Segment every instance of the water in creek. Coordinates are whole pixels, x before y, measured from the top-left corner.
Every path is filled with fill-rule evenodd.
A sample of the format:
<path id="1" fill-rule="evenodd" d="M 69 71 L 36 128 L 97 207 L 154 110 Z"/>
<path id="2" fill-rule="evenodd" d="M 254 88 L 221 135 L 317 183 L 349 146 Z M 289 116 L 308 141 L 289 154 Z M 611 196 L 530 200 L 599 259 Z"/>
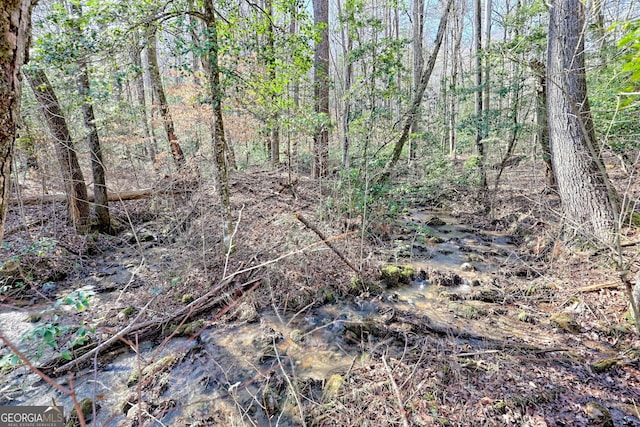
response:
<path id="1" fill-rule="evenodd" d="M 278 400 L 265 391 L 265 379 L 276 394 L 286 392 L 282 371 L 300 381 L 325 381 L 334 373 L 347 371 L 359 354 L 345 338 L 345 325 L 370 319 L 384 322 L 384 313 L 394 310 L 428 316 L 431 322 L 485 336 L 503 338 L 517 332 L 507 322 L 492 325 L 491 332 L 453 313 L 450 300 L 442 296 L 443 289 L 418 275 L 410 285 L 387 291 L 374 298 L 360 297 L 349 303 L 329 304 L 289 317 L 273 311 L 261 313 L 257 322 L 238 324 L 214 324 L 202 331 L 196 339 L 176 338 L 160 346 L 150 342 L 140 343 L 138 354 L 128 348 L 110 355 L 108 361 L 96 361 L 99 370 L 89 368 L 74 375 L 73 384 L 78 398 L 91 397 L 100 406 L 93 424 L 115 426 L 129 416 L 155 408 L 156 425 L 189 425 L 199 421 L 204 425 L 240 425 L 246 416 L 259 425 L 268 425 L 270 399 Z M 492 277 L 514 250 L 507 236 L 483 232 L 456 224 L 456 219 L 435 211 L 413 211 L 408 221 L 409 229 L 397 243 L 408 248 L 401 263 L 413 265 L 416 271 L 437 271 L 441 274 L 455 273 L 462 280 L 455 286 L 446 288 L 445 292 L 463 294 L 491 283 Z M 72 402 L 22 367 L 6 376 L 0 389 L 0 404 L 23 405 L 48 405 L 54 400 L 69 410 Z M 153 387 L 139 390 L 131 375 L 136 369 L 164 360 L 165 365 L 150 371 L 153 378 L 144 380 Z M 23 322 L 24 314 L 0 313 L 0 325 L 3 331 L 10 326 L 14 336 L 30 324 Z M 296 425 L 296 409 L 293 405 L 282 410 L 280 425 Z M 144 403 L 134 406 L 125 402 L 138 402 L 138 392 Z M 105 292 L 94 298 L 114 298 Z M 124 272 L 115 272 L 128 278 Z"/>

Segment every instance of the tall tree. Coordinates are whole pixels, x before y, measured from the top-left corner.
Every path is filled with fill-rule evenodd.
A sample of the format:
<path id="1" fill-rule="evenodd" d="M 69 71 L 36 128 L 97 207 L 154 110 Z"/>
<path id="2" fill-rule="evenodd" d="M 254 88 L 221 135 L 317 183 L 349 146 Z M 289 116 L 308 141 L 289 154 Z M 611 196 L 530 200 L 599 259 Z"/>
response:
<path id="1" fill-rule="evenodd" d="M 314 20 L 316 27 L 320 32 L 316 47 L 314 63 L 314 92 L 315 110 L 319 117 L 319 122 L 314 135 L 314 164 L 313 173 L 315 178 L 325 177 L 328 173 L 329 131 L 330 116 L 329 115 L 329 30 L 328 26 L 329 20 L 329 13 L 328 0 L 313 0 Z"/>
<path id="2" fill-rule="evenodd" d="M 412 18 L 413 16 L 412 29 L 413 61 L 413 90 L 416 91 L 419 89 L 421 75 L 424 62 L 423 55 L 423 43 L 424 21 L 424 0 L 414 0 Z M 416 156 L 417 143 L 414 137 L 411 141 L 409 149 L 409 161 L 415 160 Z M 420 127 L 421 121 L 417 118 L 413 122 L 411 132 L 415 135 L 420 133 Z M 421 115 L 418 107 L 417 116 Z"/>
<path id="3" fill-rule="evenodd" d="M 400 158 L 405 144 L 409 138 L 413 123 L 416 119 L 425 92 L 429 83 L 444 36 L 453 2 L 453 0 L 448 0 L 443 9 L 435 40 L 433 49 L 424 68 L 420 79 L 420 83 L 413 96 L 412 101 L 406 116 L 401 134 L 395 144 L 391 157 L 385 166 L 383 173 L 379 174 L 378 182 L 386 181 L 390 175 L 391 171 Z"/>
<path id="4" fill-rule="evenodd" d="M 97 126 L 94 112 L 87 61 L 86 52 L 76 52 L 77 60 L 77 79 L 78 89 L 81 101 L 84 123 L 87 133 L 87 140 L 91 157 L 91 165 L 93 180 L 95 209 L 98 230 L 105 233 L 111 233 L 111 224 L 109 211 L 107 190 L 104 164 Z M 72 22 L 73 32 L 81 41 L 85 39 L 82 26 L 82 12 L 81 5 L 72 3 L 72 11 L 75 15 Z"/>
<path id="5" fill-rule="evenodd" d="M 277 167 L 280 162 L 280 137 L 279 112 L 276 103 L 277 91 L 275 91 L 277 72 L 276 61 L 274 23 L 274 11 L 273 0 L 266 0 L 265 9 L 267 22 L 266 47 L 266 62 L 267 74 L 271 95 L 271 101 L 273 105 L 271 116 L 268 121 L 270 130 L 270 143 L 271 163 L 273 167 Z"/>
<path id="6" fill-rule="evenodd" d="M 213 0 L 205 0 L 203 17 L 205 26 L 206 48 L 202 55 L 203 67 L 207 73 L 213 117 L 213 127 L 212 131 L 215 159 L 216 164 L 214 169 L 221 206 L 223 238 L 223 247 L 226 252 L 232 251 L 234 245 L 233 238 L 233 222 L 228 179 L 228 167 L 225 153 L 228 149 L 224 129 L 222 109 L 223 92 L 220 79 L 221 69 L 219 63 L 219 48 L 217 22 Z"/>
<path id="7" fill-rule="evenodd" d="M 8 0 L 0 3 L 0 242 L 2 241 L 8 201 L 10 192 L 10 179 L 15 138 L 17 126 L 20 115 L 21 83 L 20 78 L 20 71 L 23 64 L 27 61 L 31 27 L 31 10 L 38 0 Z"/>
<path id="8" fill-rule="evenodd" d="M 338 12 L 342 22 L 341 29 L 341 39 L 343 50 L 343 85 L 343 94 L 342 131 L 342 164 L 344 168 L 348 168 L 350 161 L 349 157 L 350 143 L 350 137 L 351 105 L 350 94 L 353 77 L 353 61 L 350 56 L 353 49 L 353 31 L 350 24 L 353 18 L 352 8 L 347 12 L 343 11 L 341 1 L 337 0 Z"/>
<path id="9" fill-rule="evenodd" d="M 475 52 L 475 86 L 476 84 L 475 97 L 476 133 L 475 140 L 475 144 L 479 160 L 480 186 L 482 190 L 486 189 L 487 185 L 485 165 L 486 153 L 485 141 L 487 124 L 485 122 L 486 115 L 484 110 L 483 71 L 482 63 L 483 55 L 482 32 L 482 7 L 481 0 L 474 0 L 474 30 Z"/>
<path id="10" fill-rule="evenodd" d="M 47 123 L 54 141 L 55 150 L 61 169 L 64 184 L 67 203 L 68 222 L 75 227 L 78 234 L 86 234 L 89 230 L 89 206 L 85 181 L 66 122 L 56 95 L 46 75 L 42 69 L 35 67 L 31 67 L 23 71 L 34 93 L 41 111 Z"/>
<path id="11" fill-rule="evenodd" d="M 175 164 L 178 169 L 182 169 L 185 165 L 185 158 L 181 147 L 176 136 L 174 123 L 165 94 L 160 72 L 157 53 L 157 25 L 153 23 L 149 25 L 147 36 L 147 55 L 152 88 L 159 104 L 159 108 L 165 130 L 172 155 Z"/>
<path id="12" fill-rule="evenodd" d="M 585 73 L 584 40 L 585 7 L 582 0 L 554 0 L 550 7 L 549 38 L 547 57 L 547 95 L 549 135 L 553 167 L 563 208 L 568 220 L 584 234 L 595 237 L 605 243 L 613 243 L 616 236 L 616 216 L 618 211 L 616 197 L 603 164 L 595 135 L 587 93 Z"/>

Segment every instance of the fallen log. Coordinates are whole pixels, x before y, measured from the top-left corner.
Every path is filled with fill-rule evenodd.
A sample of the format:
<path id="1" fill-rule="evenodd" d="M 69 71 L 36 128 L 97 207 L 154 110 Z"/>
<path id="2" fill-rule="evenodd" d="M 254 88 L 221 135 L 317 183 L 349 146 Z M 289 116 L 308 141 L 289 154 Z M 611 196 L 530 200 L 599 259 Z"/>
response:
<path id="1" fill-rule="evenodd" d="M 40 370 L 53 377 L 61 375 L 72 369 L 78 370 L 98 353 L 110 350 L 120 341 L 127 339 L 135 342 L 135 335 L 142 340 L 161 334 L 165 326 L 173 322 L 180 326 L 184 323 L 203 313 L 218 307 L 224 307 L 216 318 L 238 303 L 246 294 L 254 290 L 261 282 L 258 278 L 234 287 L 234 293 L 241 293 L 230 303 L 226 305 L 226 296 L 222 294 L 225 289 L 237 275 L 234 274 L 218 282 L 212 289 L 189 304 L 173 313 L 167 314 L 158 318 L 142 322 L 138 321 L 147 310 L 151 300 L 127 326 L 101 343 L 91 347 L 87 352 L 61 366 L 52 365 L 40 367 Z"/>
<path id="2" fill-rule="evenodd" d="M 8 201 L 11 204 L 34 205 L 43 203 L 62 202 L 66 202 L 66 195 L 62 194 L 45 194 L 47 195 L 34 196 L 22 198 L 12 198 Z M 119 192 L 112 192 L 108 193 L 108 201 L 133 200 L 148 198 L 153 194 L 153 190 L 149 188 L 145 189 Z M 88 194 L 88 202 L 94 202 L 96 197 L 92 194 Z"/>

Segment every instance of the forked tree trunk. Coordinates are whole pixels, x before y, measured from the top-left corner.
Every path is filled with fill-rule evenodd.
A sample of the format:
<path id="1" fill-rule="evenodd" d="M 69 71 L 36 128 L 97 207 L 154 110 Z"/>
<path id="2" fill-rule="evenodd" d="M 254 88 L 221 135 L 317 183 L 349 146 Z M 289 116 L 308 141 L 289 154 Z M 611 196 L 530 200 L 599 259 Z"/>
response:
<path id="1" fill-rule="evenodd" d="M 79 56 L 77 64 L 78 70 L 78 89 L 81 101 L 84 123 L 87 133 L 87 140 L 91 158 L 91 165 L 93 180 L 95 199 L 95 211 L 97 219 L 97 227 L 100 232 L 107 233 L 111 232 L 111 223 L 109 211 L 105 171 L 102 154 L 93 106 L 88 68 L 83 52 L 78 52 Z M 73 28 L 79 39 L 84 37 L 82 28 L 78 22 Z M 82 17 L 82 10 L 80 4 L 72 4 L 72 10 L 76 13 L 78 17 Z"/>
<path id="2" fill-rule="evenodd" d="M 616 197 L 599 154 L 587 94 L 584 53 L 584 25 L 585 13 L 583 0 L 554 0 L 550 8 L 549 39 L 547 63 L 547 99 L 550 143 L 553 167 L 563 208 L 569 222 L 584 235 L 595 238 L 606 244 L 614 243 L 616 236 L 616 215 L 618 211 Z"/>
<path id="3" fill-rule="evenodd" d="M 43 70 L 35 68 L 25 69 L 24 73 L 33 91 L 53 138 L 57 158 L 61 168 L 67 202 L 68 222 L 74 226 L 79 234 L 86 234 L 89 229 L 89 206 L 85 181 L 78 160 L 70 134 L 56 95 Z"/>
<path id="4" fill-rule="evenodd" d="M 2 242 L 4 226 L 6 219 L 7 205 L 10 193 L 10 179 L 13 153 L 13 149 L 20 112 L 21 89 L 20 72 L 22 65 L 27 61 L 30 38 L 31 18 L 31 10 L 37 1 L 25 0 L 9 0 L 2 3 L 0 10 L 0 242 Z"/>

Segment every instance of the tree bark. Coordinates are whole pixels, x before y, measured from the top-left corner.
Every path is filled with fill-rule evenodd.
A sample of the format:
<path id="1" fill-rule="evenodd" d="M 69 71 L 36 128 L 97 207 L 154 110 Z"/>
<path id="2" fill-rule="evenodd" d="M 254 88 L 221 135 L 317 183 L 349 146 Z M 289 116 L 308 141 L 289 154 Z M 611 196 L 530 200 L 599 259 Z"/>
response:
<path id="1" fill-rule="evenodd" d="M 43 70 L 35 68 L 25 69 L 24 72 L 38 102 L 41 111 L 47 123 L 53 138 L 57 157 L 61 168 L 67 201 L 68 222 L 73 225 L 79 234 L 86 234 L 89 230 L 89 206 L 85 181 L 78 160 L 70 134 L 56 95 Z"/>
<path id="2" fill-rule="evenodd" d="M 484 92 L 482 87 L 483 83 L 482 57 L 483 55 L 482 32 L 482 11 L 481 0 L 475 0 L 474 5 L 475 9 L 474 14 L 475 64 L 476 68 L 475 73 L 475 83 L 476 87 L 475 94 L 476 135 L 474 140 L 479 160 L 478 165 L 480 176 L 479 184 L 482 191 L 487 188 L 485 164 L 486 155 L 485 148 L 486 129 L 487 125 L 485 122 L 485 113 L 483 103 L 484 99 L 483 94 Z"/>
<path id="3" fill-rule="evenodd" d="M 437 57 L 444 37 L 453 0 L 449 0 L 443 10 L 436 36 L 433 49 L 421 76 L 420 84 L 415 93 L 410 107 L 407 113 L 402 133 L 398 140 L 395 144 L 392 156 L 386 164 L 383 173 L 379 174 L 378 182 L 383 182 L 387 180 L 393 168 L 400 158 L 404 145 L 409 138 L 414 120 L 416 120 L 417 114 L 436 62 Z"/>
<path id="4" fill-rule="evenodd" d="M 158 99 L 160 112 L 174 162 L 176 166 L 179 170 L 185 168 L 185 158 L 183 152 L 176 136 L 174 124 L 166 98 L 161 78 L 157 54 L 157 44 L 156 33 L 157 29 L 155 25 L 151 24 L 148 30 L 147 39 L 147 52 L 152 88 Z"/>
<path id="5" fill-rule="evenodd" d="M 22 66 L 28 59 L 28 53 L 31 31 L 31 10 L 38 0 L 9 0 L 2 3 L 0 11 L 0 242 L 2 242 L 4 226 L 6 219 L 7 203 L 9 199 L 13 151 L 17 127 L 20 116 L 21 85 L 20 72 Z"/>
<path id="6" fill-rule="evenodd" d="M 81 101 L 84 123 L 87 133 L 87 141 L 91 157 L 91 165 L 93 180 L 95 199 L 95 211 L 97 219 L 97 227 L 100 232 L 107 233 L 111 233 L 111 223 L 109 211 L 105 171 L 103 160 L 101 147 L 96 123 L 90 86 L 89 74 L 84 52 L 77 52 L 78 56 L 77 66 L 78 68 L 78 89 Z M 73 28 L 79 39 L 84 38 L 83 31 L 78 22 Z M 72 9 L 80 18 L 82 15 L 82 10 L 80 5 L 72 4 Z"/>
<path id="7" fill-rule="evenodd" d="M 351 52 L 353 48 L 353 38 L 351 32 L 350 23 L 351 17 L 343 15 L 343 11 L 341 1 L 337 0 L 338 14 L 344 18 L 341 30 L 341 35 L 343 47 L 343 59 L 344 65 L 343 67 L 344 79 L 342 123 L 342 165 L 345 169 L 349 167 L 350 163 L 349 151 L 350 149 L 350 132 L 351 108 L 350 93 L 353 76 L 353 62 L 350 57 Z"/>
<path id="8" fill-rule="evenodd" d="M 222 103 L 223 93 L 220 80 L 220 73 L 218 43 L 218 34 L 216 24 L 216 18 L 213 0 L 205 0 L 204 5 L 204 15 L 208 49 L 203 56 L 204 69 L 208 72 L 208 80 L 211 98 L 213 118 L 213 141 L 216 165 L 214 169 L 221 205 L 223 240 L 223 248 L 225 252 L 233 251 L 233 222 L 228 179 L 228 168 L 225 153 L 227 149 L 224 128 L 222 110 Z"/>
<path id="9" fill-rule="evenodd" d="M 546 185 L 550 188 L 555 189 L 556 185 L 551 157 L 551 151 L 549 141 L 549 131 L 547 109 L 547 97 L 546 68 L 544 64 L 537 60 L 532 60 L 530 65 L 535 75 L 536 79 L 536 138 L 542 153 L 542 158 L 545 165 L 545 177 Z"/>
<path id="10" fill-rule="evenodd" d="M 318 115 L 321 123 L 317 128 L 314 137 L 314 163 L 313 174 L 315 178 L 320 178 L 328 175 L 328 165 L 329 125 L 330 121 L 329 108 L 329 40 L 328 23 L 329 13 L 328 0 L 313 0 L 314 22 L 316 26 L 320 31 L 320 35 L 319 40 L 316 46 L 314 62 L 314 91 L 315 111 Z"/>
<path id="11" fill-rule="evenodd" d="M 606 244 L 614 243 L 616 236 L 616 216 L 618 212 L 616 197 L 601 159 L 596 139 L 588 100 L 585 73 L 584 46 L 584 24 L 585 14 L 584 3 L 580 0 L 554 0 L 550 9 L 548 56 L 547 60 L 547 100 L 550 143 L 553 167 L 563 208 L 567 218 L 584 236 L 593 237 Z"/>
<path id="12" fill-rule="evenodd" d="M 416 91 L 419 89 L 423 66 L 424 62 L 423 53 L 424 14 L 424 0 L 414 0 L 412 16 L 413 16 L 412 31 L 413 61 L 413 90 Z M 415 120 L 413 120 L 411 132 L 414 136 L 421 132 L 419 116 L 421 109 L 418 107 Z M 409 148 L 409 162 L 416 159 L 417 140 L 412 137 Z"/>
<path id="13" fill-rule="evenodd" d="M 273 0 L 266 0 L 266 5 L 265 9 L 267 14 L 266 19 L 268 20 L 267 29 L 266 45 L 267 50 L 266 63 L 267 73 L 268 79 L 270 83 L 271 99 L 273 105 L 273 111 L 269 119 L 271 165 L 275 168 L 280 164 L 280 140 L 279 117 L 278 108 L 275 106 L 277 94 L 275 89 L 276 73 L 275 43 L 274 26 L 274 15 Z"/>
<path id="14" fill-rule="evenodd" d="M 157 154 L 157 142 L 154 135 L 151 132 L 148 120 L 147 108 L 144 79 L 144 70 L 141 53 L 142 47 L 139 42 L 138 34 L 136 32 L 136 42 L 132 48 L 131 54 L 133 65 L 135 68 L 134 84 L 138 106 L 138 119 L 142 127 L 144 139 L 145 155 L 147 152 L 151 161 L 154 164 Z"/>

